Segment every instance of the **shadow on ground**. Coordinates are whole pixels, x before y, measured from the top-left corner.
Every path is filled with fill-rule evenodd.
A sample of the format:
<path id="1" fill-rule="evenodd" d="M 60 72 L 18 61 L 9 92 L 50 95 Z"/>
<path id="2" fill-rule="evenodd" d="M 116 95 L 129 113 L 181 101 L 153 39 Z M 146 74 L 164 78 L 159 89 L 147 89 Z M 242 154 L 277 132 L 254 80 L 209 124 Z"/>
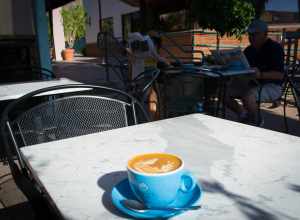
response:
<path id="1" fill-rule="evenodd" d="M 0 209 L 0 219 L 3 220 L 22 220 L 20 219 L 29 220 L 33 220 L 34 218 L 34 216 L 30 206 L 27 202 L 23 202 L 25 203 L 20 203 L 6 208 Z"/>

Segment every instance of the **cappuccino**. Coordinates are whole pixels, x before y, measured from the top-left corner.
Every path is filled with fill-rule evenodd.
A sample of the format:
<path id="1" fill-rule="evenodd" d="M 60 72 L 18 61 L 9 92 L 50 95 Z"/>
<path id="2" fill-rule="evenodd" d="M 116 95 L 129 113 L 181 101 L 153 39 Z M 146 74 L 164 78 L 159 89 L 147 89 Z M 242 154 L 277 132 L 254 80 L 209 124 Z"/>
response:
<path id="1" fill-rule="evenodd" d="M 165 173 L 170 172 L 177 169 L 182 165 L 182 161 L 177 156 L 169 154 L 159 153 L 151 153 L 149 154 L 139 155 L 135 157 L 128 162 L 128 166 L 133 169 L 139 172 L 146 173 L 154 173 L 152 174 L 159 173 Z"/>

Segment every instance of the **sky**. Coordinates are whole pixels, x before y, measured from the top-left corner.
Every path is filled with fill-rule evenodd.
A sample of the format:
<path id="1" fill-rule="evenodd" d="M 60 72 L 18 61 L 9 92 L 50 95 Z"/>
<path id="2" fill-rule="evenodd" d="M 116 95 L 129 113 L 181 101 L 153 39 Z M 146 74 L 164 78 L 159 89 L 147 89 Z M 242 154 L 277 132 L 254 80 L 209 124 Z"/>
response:
<path id="1" fill-rule="evenodd" d="M 298 5 L 297 0 L 269 0 L 269 1 L 266 5 L 266 10 L 279 11 L 290 11 L 297 12 L 298 10 Z"/>

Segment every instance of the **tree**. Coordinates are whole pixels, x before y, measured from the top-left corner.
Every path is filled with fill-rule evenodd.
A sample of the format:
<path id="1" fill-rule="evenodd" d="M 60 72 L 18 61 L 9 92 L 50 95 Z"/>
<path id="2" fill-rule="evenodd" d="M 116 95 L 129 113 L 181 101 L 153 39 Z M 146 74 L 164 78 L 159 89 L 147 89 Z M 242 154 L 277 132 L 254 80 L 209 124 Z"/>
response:
<path id="1" fill-rule="evenodd" d="M 267 0 L 250 0 L 250 1 L 253 5 L 255 9 L 255 18 L 260 18 L 260 17 L 265 10 L 265 4 L 269 1 Z"/>
<path id="2" fill-rule="evenodd" d="M 86 27 L 87 15 L 82 5 L 74 5 L 67 8 L 63 8 L 61 12 L 61 13 L 63 20 L 64 31 L 65 39 L 67 43 L 67 47 L 72 48 L 74 45 L 75 40 L 85 36 Z"/>
<path id="3" fill-rule="evenodd" d="M 243 0 L 207 0 L 192 0 L 191 9 L 192 16 L 197 22 L 201 28 L 215 30 L 217 33 L 217 50 L 219 46 L 219 36 L 224 36 L 225 34 L 229 36 L 241 37 L 245 31 L 247 27 L 251 22 L 254 17 L 255 13 L 253 5 L 251 2 Z"/>

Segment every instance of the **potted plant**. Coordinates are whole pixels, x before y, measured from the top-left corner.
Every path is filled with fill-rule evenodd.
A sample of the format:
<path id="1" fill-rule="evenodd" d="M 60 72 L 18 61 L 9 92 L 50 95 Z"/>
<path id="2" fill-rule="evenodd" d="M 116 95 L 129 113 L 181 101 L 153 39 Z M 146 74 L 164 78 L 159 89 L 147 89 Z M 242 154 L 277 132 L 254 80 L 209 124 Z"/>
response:
<path id="1" fill-rule="evenodd" d="M 61 13 L 63 21 L 65 39 L 66 43 L 66 49 L 62 52 L 63 58 L 64 60 L 71 61 L 73 60 L 75 51 L 73 47 L 76 40 L 84 36 L 85 36 L 85 28 L 86 20 L 87 18 L 86 13 L 82 5 L 76 4 L 62 9 Z"/>

